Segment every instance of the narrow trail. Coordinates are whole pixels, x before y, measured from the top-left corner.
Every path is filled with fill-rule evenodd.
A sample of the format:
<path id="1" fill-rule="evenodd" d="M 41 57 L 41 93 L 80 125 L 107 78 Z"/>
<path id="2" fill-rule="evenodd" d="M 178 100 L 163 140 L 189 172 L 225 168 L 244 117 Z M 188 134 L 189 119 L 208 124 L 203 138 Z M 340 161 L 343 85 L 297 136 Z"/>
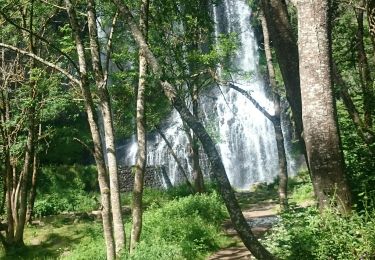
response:
<path id="1" fill-rule="evenodd" d="M 272 199 L 264 201 L 258 203 L 250 204 L 245 203 L 243 213 L 246 219 L 250 224 L 253 232 L 257 238 L 262 237 L 266 231 L 272 227 L 272 224 L 276 222 L 278 218 L 276 214 L 277 212 L 277 202 Z M 255 259 L 250 253 L 246 247 L 242 243 L 233 227 L 232 223 L 228 220 L 223 224 L 223 228 L 227 236 L 232 237 L 237 241 L 237 245 L 220 250 L 207 258 L 207 260 L 240 260 Z M 240 194 L 240 196 L 246 196 L 246 194 Z"/>

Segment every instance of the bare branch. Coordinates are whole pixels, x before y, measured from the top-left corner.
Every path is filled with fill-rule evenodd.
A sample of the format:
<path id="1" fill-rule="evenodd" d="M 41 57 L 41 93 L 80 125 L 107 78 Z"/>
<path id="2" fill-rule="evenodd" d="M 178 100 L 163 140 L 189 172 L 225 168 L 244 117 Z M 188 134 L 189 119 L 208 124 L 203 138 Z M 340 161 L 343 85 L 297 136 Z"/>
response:
<path id="1" fill-rule="evenodd" d="M 249 100 L 250 100 L 257 109 L 268 119 L 272 122 L 274 122 L 275 118 L 273 115 L 269 114 L 267 110 L 263 107 L 251 96 L 250 92 L 247 91 L 239 87 L 232 82 L 224 82 L 217 77 L 216 71 L 210 70 L 209 72 L 214 80 L 219 84 L 226 85 L 231 88 L 237 91 L 243 95 Z"/>
<path id="2" fill-rule="evenodd" d="M 48 41 L 48 40 L 41 36 L 37 34 L 36 34 L 30 30 L 21 26 L 16 23 L 3 12 L 0 9 L 0 15 L 8 22 L 14 26 L 18 29 L 28 32 L 30 34 L 31 34 L 48 45 L 62 55 L 67 58 L 69 62 L 73 65 L 76 70 L 78 71 L 78 68 L 76 64 L 72 59 L 71 57 L 54 45 Z"/>
<path id="3" fill-rule="evenodd" d="M 239 87 L 232 83 L 229 83 L 228 86 L 233 89 L 237 91 L 243 95 L 252 102 L 255 107 L 266 117 L 272 122 L 274 121 L 274 116 L 270 115 L 267 110 L 263 107 L 251 96 L 250 92 L 247 91 Z"/>
<path id="4" fill-rule="evenodd" d="M 90 152 L 90 154 L 94 156 L 94 150 L 91 148 L 84 142 L 78 138 L 74 137 L 73 140 L 77 141 L 79 143 L 84 147 Z"/>
<path id="5" fill-rule="evenodd" d="M 57 5 L 49 2 L 45 0 L 39 0 L 42 2 L 46 4 L 54 7 L 61 10 L 66 10 L 66 8 L 62 6 Z"/>
<path id="6" fill-rule="evenodd" d="M 67 10 L 66 7 L 60 6 L 49 2 L 45 0 L 39 0 L 42 2 L 46 4 L 54 7 L 58 9 L 66 11 Z M 85 13 L 81 12 L 77 12 L 79 15 L 84 16 L 86 17 L 87 15 Z"/>
<path id="7" fill-rule="evenodd" d="M 23 55 L 33 58 L 38 61 L 49 67 L 58 71 L 64 75 L 72 82 L 78 85 L 80 84 L 80 81 L 67 71 L 57 65 L 46 60 L 34 54 L 16 47 L 14 46 L 3 43 L 0 43 L 0 47 L 6 48 L 14 51 Z"/>
<path id="8" fill-rule="evenodd" d="M 114 31 L 115 26 L 117 21 L 117 18 L 119 13 L 117 11 L 113 18 L 111 28 L 109 33 L 108 40 L 106 48 L 106 56 L 105 65 L 104 70 L 105 68 L 104 75 L 104 82 L 107 82 L 108 78 L 109 71 L 110 55 L 110 54 L 112 50 L 112 42 Z"/>

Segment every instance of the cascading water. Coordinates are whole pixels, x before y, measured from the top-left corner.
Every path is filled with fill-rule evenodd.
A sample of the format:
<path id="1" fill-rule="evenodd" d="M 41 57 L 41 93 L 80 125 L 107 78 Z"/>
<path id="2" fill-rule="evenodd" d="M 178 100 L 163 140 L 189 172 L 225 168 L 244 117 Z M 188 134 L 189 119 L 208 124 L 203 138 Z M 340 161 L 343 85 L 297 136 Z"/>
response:
<path id="1" fill-rule="evenodd" d="M 278 174 L 278 161 L 274 129 L 272 125 L 265 116 L 254 107 L 252 103 L 239 93 L 225 86 L 212 88 L 200 97 L 200 107 L 205 126 L 215 141 L 222 158 L 229 179 L 233 187 L 237 189 L 248 189 L 251 184 L 259 182 L 272 182 Z M 254 75 L 250 78 L 238 75 L 233 75 L 235 84 L 246 90 L 251 91 L 251 95 L 271 114 L 273 113 L 272 103 L 266 98 L 263 79 L 258 75 L 258 48 L 253 31 L 250 25 L 251 10 L 245 0 L 224 0 L 220 5 L 214 7 L 213 13 L 216 24 L 215 35 L 234 32 L 239 35 L 240 43 L 236 56 L 233 60 L 234 64 L 244 73 Z M 177 112 L 173 111 L 169 117 L 164 123 L 162 129 L 187 173 L 191 173 L 190 150 L 187 136 L 184 131 L 182 122 Z M 171 155 L 166 144 L 157 133 L 148 137 L 148 150 L 147 161 L 148 165 L 164 165 L 173 184 L 182 182 L 181 175 L 178 171 L 177 163 Z M 135 161 L 136 144 L 132 141 L 118 149 L 121 164 L 128 165 L 133 165 Z M 287 139 L 286 145 L 289 173 L 293 174 L 297 166 L 290 154 L 290 143 Z M 209 167 L 202 157 L 201 164 L 204 172 L 208 175 Z"/>

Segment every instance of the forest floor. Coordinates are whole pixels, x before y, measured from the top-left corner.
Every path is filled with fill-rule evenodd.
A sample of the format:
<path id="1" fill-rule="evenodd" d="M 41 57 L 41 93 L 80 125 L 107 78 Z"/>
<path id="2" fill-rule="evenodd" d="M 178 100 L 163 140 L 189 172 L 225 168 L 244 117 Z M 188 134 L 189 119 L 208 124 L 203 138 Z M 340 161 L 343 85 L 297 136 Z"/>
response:
<path id="1" fill-rule="evenodd" d="M 236 194 L 243 211 L 244 216 L 251 226 L 252 231 L 257 238 L 261 238 L 272 226 L 278 219 L 277 214 L 278 211 L 277 194 L 275 189 L 269 189 L 265 188 L 251 192 L 239 192 Z M 222 249 L 207 258 L 207 260 L 239 260 L 252 259 L 250 253 L 241 241 L 230 220 L 228 220 L 223 223 L 223 229 L 226 235 L 234 240 L 234 243 L 230 247 Z"/>
<path id="2" fill-rule="evenodd" d="M 276 215 L 278 206 L 276 202 L 271 201 L 269 202 L 265 202 L 254 205 L 247 209 L 243 210 L 243 213 L 247 221 L 250 222 L 252 231 L 257 238 L 261 238 L 264 233 L 271 228 L 273 223 L 278 220 Z M 240 240 L 236 232 L 233 227 L 232 223 L 229 220 L 223 224 L 224 229 L 227 236 L 232 237 L 236 241 L 235 245 L 228 248 L 222 249 L 209 257 L 207 258 L 210 260 L 232 260 L 236 259 L 240 260 L 251 259 L 251 255 L 248 250 Z"/>
<path id="3" fill-rule="evenodd" d="M 279 220 L 278 215 L 279 207 L 277 190 L 273 188 L 262 187 L 253 192 L 238 192 L 236 195 L 242 209 L 244 215 L 251 227 L 252 231 L 256 237 L 261 239 L 265 234 L 268 231 L 273 227 L 271 226 Z M 222 225 L 225 233 L 228 237 L 232 238 L 234 242 L 230 247 L 224 248 L 209 256 L 206 260 L 239 260 L 256 259 L 251 257 L 251 254 L 241 241 L 230 220 L 229 219 Z M 302 207 L 305 207 L 313 203 L 312 199 L 295 200 L 295 198 L 291 198 L 292 202 L 297 204 Z"/>

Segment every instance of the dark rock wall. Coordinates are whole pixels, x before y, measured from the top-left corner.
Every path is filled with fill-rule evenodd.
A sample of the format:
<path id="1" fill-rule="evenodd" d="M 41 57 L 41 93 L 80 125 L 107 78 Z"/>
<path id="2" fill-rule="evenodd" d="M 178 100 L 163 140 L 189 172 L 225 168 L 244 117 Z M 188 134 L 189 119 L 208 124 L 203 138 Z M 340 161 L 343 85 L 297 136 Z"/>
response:
<path id="1" fill-rule="evenodd" d="M 165 187 L 164 183 L 166 183 L 163 176 L 163 168 L 164 167 L 160 166 L 155 167 L 147 166 L 146 169 L 145 173 L 144 182 L 145 187 L 152 188 L 157 188 L 164 189 Z M 122 166 L 120 167 L 119 168 L 119 185 L 121 192 L 128 192 L 133 190 L 134 180 L 134 167 Z"/>

